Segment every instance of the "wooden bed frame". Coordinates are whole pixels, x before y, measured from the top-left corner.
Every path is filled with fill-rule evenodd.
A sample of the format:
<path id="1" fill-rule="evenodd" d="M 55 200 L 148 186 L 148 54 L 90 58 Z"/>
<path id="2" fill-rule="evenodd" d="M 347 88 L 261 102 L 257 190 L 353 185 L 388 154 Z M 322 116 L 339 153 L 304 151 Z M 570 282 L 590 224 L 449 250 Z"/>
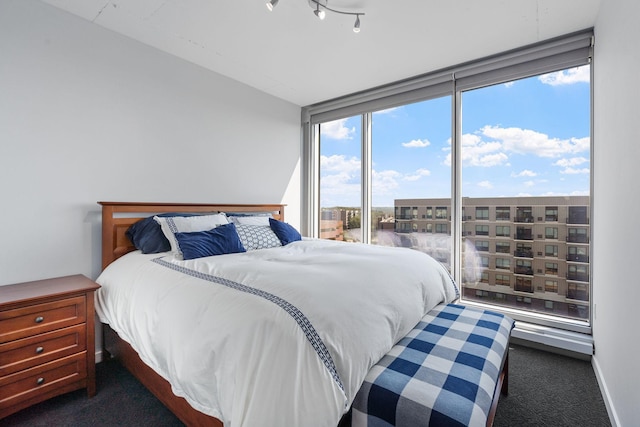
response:
<path id="1" fill-rule="evenodd" d="M 284 220 L 284 205 L 280 204 L 200 204 L 154 203 L 98 202 L 102 207 L 102 269 L 106 268 L 109 264 L 127 253 L 136 249 L 125 235 L 127 228 L 140 219 L 154 214 L 170 212 L 208 213 L 227 212 L 270 212 L 276 220 Z M 168 382 L 142 361 L 135 350 L 107 325 L 103 323 L 103 353 L 105 357 L 117 359 L 128 370 L 150 391 L 187 426 L 209 426 L 222 427 L 223 423 L 218 419 L 200 412 L 191 407 L 185 399 L 174 395 Z"/>
<path id="2" fill-rule="evenodd" d="M 127 228 L 140 219 L 155 214 L 167 212 L 211 213 L 224 212 L 270 212 L 275 219 L 284 220 L 284 204 L 203 204 L 102 202 L 98 202 L 102 207 L 102 269 L 106 268 L 109 264 L 127 253 L 136 249 L 125 235 Z M 222 421 L 198 411 L 189 405 L 186 400 L 173 394 L 170 384 L 142 361 L 135 350 L 107 325 L 103 323 L 103 354 L 109 358 L 115 358 L 187 426 L 208 426 L 223 427 Z M 486 426 L 492 426 L 500 394 L 506 395 L 508 391 L 508 350 L 507 350 L 493 398 L 492 406 Z M 350 411 L 341 420 L 339 427 L 350 426 Z"/>

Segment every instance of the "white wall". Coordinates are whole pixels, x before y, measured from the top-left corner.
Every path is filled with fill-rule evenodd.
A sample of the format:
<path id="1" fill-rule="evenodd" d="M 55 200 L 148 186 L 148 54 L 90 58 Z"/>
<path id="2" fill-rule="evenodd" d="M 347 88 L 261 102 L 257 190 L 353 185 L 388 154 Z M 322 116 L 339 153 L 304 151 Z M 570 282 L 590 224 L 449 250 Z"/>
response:
<path id="1" fill-rule="evenodd" d="M 595 354 L 593 364 L 600 381 L 615 425 L 626 426 L 638 425 L 640 421 L 640 365 L 637 361 L 640 354 L 640 296 L 638 246 L 640 239 L 640 229 L 636 220 L 640 211 L 640 195 L 638 189 L 640 178 L 640 131 L 639 120 L 640 84 L 640 55 L 638 51 L 640 4 L 637 0 L 603 0 L 595 29 L 596 40 L 594 68 L 594 174 L 593 285 Z"/>
<path id="2" fill-rule="evenodd" d="M 89 22 L 34 0 L 0 0 L 0 212 L 0 285 L 80 272 L 94 279 L 100 270 L 100 201 L 212 202 L 229 203 L 287 203 L 286 220 L 299 227 L 300 215 L 300 108 L 111 32 Z"/>

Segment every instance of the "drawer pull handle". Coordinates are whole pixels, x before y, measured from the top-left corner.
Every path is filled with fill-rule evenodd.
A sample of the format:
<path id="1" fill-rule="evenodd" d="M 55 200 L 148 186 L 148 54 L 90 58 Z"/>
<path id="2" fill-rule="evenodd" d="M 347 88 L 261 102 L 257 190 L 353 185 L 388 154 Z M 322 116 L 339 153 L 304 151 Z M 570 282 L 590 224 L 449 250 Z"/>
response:
<path id="1" fill-rule="evenodd" d="M 44 321 L 44 317 L 43 316 L 39 316 L 35 318 L 35 323 L 42 323 Z"/>
<path id="2" fill-rule="evenodd" d="M 44 349 L 44 348 L 40 346 L 36 348 L 36 351 L 35 349 L 36 354 L 40 354 L 43 353 Z"/>
<path id="3" fill-rule="evenodd" d="M 41 377 L 39 378 L 38 378 L 36 382 L 37 384 L 38 385 L 42 385 L 45 381 L 46 380 L 42 377 Z"/>

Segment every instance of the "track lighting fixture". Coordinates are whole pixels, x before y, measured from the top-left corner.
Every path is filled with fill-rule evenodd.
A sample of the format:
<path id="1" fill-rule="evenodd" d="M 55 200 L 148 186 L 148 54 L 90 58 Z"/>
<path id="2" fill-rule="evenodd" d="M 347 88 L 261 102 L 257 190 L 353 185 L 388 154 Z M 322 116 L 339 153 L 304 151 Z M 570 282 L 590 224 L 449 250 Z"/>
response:
<path id="1" fill-rule="evenodd" d="M 360 16 L 364 16 L 366 13 L 354 12 L 349 12 L 336 9 L 328 7 L 328 0 L 307 0 L 314 13 L 320 20 L 324 20 L 326 15 L 326 11 L 329 11 L 338 14 L 355 16 L 356 18 L 353 29 L 355 33 L 360 33 Z M 272 12 L 279 0 L 269 0 L 266 4 L 267 8 Z"/>

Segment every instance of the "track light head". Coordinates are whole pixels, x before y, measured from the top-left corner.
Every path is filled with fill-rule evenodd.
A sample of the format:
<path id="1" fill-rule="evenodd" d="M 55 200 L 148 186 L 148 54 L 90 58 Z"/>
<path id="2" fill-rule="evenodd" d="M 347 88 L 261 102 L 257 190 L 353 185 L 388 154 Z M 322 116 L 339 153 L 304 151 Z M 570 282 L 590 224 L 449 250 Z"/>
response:
<path id="1" fill-rule="evenodd" d="M 355 23 L 353 29 L 354 33 L 359 33 L 360 31 L 360 22 L 359 15 L 356 15 L 356 18 Z"/>
<path id="2" fill-rule="evenodd" d="M 278 3 L 279 0 L 271 0 L 266 3 L 266 7 L 270 10 L 268 11 L 272 11 Z"/>
<path id="3" fill-rule="evenodd" d="M 326 15 L 325 11 L 324 10 L 320 10 L 320 8 L 319 3 L 318 5 L 314 11 L 314 13 L 320 20 L 324 20 Z"/>

